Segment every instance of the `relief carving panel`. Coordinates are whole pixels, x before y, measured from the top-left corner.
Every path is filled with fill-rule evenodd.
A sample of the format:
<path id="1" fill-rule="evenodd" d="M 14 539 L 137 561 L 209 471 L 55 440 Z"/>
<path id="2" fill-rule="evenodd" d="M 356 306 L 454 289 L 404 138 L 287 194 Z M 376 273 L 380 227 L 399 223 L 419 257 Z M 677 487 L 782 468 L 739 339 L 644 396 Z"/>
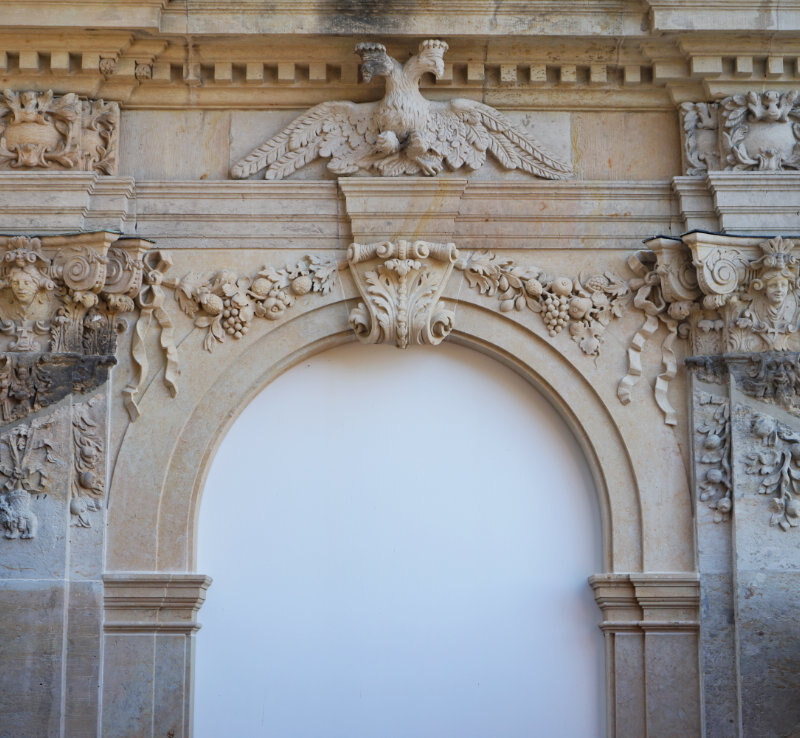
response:
<path id="1" fill-rule="evenodd" d="M 27 91 L 17 92 L 7 89 L 0 96 L 0 169 L 57 169 L 95 171 L 104 174 L 116 174 L 117 168 L 120 111 L 118 103 L 99 100 L 83 100 L 73 93 L 57 96 L 50 90 L 45 92 Z"/>
<path id="2" fill-rule="evenodd" d="M 783 92 L 768 90 L 764 91 L 752 91 L 727 97 L 718 102 L 681 103 L 684 164 L 687 175 L 698 175 L 718 169 L 745 171 L 776 171 L 800 168 L 800 91 L 794 90 Z"/>
<path id="3" fill-rule="evenodd" d="M 535 176 L 551 179 L 563 179 L 571 173 L 570 167 L 544 152 L 540 146 L 521 133 L 502 113 L 483 103 L 467 99 L 455 99 L 445 102 L 429 101 L 419 91 L 420 78 L 427 72 L 440 78 L 444 73 L 444 55 L 449 47 L 443 40 L 422 41 L 418 53 L 402 64 L 387 54 L 385 47 L 377 43 L 359 43 L 355 49 L 361 58 L 361 76 L 366 83 L 376 75 L 386 78 L 384 99 L 376 102 L 358 104 L 346 101 L 332 101 L 317 105 L 235 164 L 230 171 L 233 178 L 246 178 L 264 169 L 266 179 L 282 179 L 319 157 L 329 158 L 328 170 L 340 175 L 369 171 L 384 176 L 413 175 L 436 175 L 445 170 L 478 169 L 484 164 L 488 151 L 505 170 L 519 169 Z"/>

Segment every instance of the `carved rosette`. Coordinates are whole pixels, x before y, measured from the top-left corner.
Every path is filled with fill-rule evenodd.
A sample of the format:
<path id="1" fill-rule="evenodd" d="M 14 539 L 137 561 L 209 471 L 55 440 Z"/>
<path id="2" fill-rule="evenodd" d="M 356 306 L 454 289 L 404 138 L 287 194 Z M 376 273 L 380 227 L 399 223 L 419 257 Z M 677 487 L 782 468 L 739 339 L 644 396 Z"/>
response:
<path id="1" fill-rule="evenodd" d="M 800 91 L 794 90 L 785 92 L 769 91 L 752 91 L 727 97 L 717 103 L 682 103 L 681 108 L 685 172 L 689 175 L 699 175 L 709 170 L 774 171 L 800 168 Z"/>
<path id="2" fill-rule="evenodd" d="M 105 174 L 116 174 L 117 164 L 120 113 L 118 103 L 99 100 L 81 100 L 74 92 L 56 97 L 51 90 L 46 92 L 27 91 L 17 92 L 7 89 L 0 96 L 0 168 L 23 169 L 60 169 L 94 171 Z"/>
<path id="3" fill-rule="evenodd" d="M 396 243 L 387 241 L 365 245 L 354 243 L 348 249 L 347 258 L 351 273 L 364 301 L 350 312 L 349 323 L 362 343 L 393 343 L 401 349 L 411 345 L 428 344 L 437 345 L 449 335 L 454 326 L 454 312 L 439 306 L 439 300 L 458 257 L 458 251 L 453 243 L 412 242 L 401 240 Z"/>

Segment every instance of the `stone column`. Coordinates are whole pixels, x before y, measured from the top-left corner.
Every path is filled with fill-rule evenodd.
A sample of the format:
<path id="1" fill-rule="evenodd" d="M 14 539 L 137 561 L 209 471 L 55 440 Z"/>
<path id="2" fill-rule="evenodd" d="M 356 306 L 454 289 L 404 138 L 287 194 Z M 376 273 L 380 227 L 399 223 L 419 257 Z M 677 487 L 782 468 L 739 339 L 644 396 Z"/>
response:
<path id="1" fill-rule="evenodd" d="M 117 233 L 103 232 L 38 238 L 0 236 L 0 562 L 0 609 L 5 637 L 0 642 L 0 733 L 11 736 L 96 735 L 99 729 L 101 702 L 103 591 L 108 392 L 121 314 L 132 309 L 142 276 L 141 256 L 149 244 L 138 239 L 120 239 Z"/>

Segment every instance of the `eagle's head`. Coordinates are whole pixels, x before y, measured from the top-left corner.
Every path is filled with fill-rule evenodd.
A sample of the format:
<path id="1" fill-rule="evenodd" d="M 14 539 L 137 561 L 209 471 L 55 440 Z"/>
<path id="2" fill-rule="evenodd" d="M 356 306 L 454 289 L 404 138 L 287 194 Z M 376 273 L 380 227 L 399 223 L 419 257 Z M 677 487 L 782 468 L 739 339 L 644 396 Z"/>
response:
<path id="1" fill-rule="evenodd" d="M 370 82 L 373 76 L 390 76 L 394 70 L 394 60 L 386 53 L 386 49 L 384 45 L 378 43 L 364 42 L 356 45 L 355 51 L 361 58 L 361 72 L 364 82 Z"/>
<path id="2" fill-rule="evenodd" d="M 444 54 L 449 48 L 447 43 L 441 40 L 435 39 L 431 39 L 421 42 L 418 53 L 416 57 L 417 62 L 417 66 L 421 73 L 427 72 L 431 72 L 438 78 L 442 77 L 444 73 Z"/>

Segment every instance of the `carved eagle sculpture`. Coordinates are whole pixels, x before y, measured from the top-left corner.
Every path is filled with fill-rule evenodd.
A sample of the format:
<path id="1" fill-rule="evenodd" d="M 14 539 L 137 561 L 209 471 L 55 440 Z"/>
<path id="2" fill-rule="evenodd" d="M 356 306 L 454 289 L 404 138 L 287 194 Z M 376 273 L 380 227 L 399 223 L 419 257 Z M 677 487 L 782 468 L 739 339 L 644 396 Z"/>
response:
<path id="1" fill-rule="evenodd" d="M 542 178 L 562 179 L 570 175 L 569 167 L 548 155 L 516 129 L 508 119 L 490 106 L 469 99 L 454 99 L 447 102 L 429 101 L 419 91 L 420 78 L 428 71 L 440 78 L 444 72 L 443 56 L 449 46 L 442 40 L 427 40 L 420 43 L 419 52 L 403 65 L 387 54 L 383 44 L 361 43 L 354 49 L 362 58 L 361 71 L 364 81 L 369 82 L 373 76 L 384 76 L 386 80 L 385 94 L 381 101 L 360 104 L 344 101 L 325 102 L 314 107 L 234 165 L 231 172 L 233 178 L 246 178 L 266 167 L 265 179 L 281 179 L 319 157 L 330 158 L 327 169 L 339 175 L 371 170 L 386 176 L 425 174 L 436 175 L 446 167 L 455 171 L 465 166 L 474 171 L 484 163 L 487 150 L 506 169 L 519 169 Z"/>

